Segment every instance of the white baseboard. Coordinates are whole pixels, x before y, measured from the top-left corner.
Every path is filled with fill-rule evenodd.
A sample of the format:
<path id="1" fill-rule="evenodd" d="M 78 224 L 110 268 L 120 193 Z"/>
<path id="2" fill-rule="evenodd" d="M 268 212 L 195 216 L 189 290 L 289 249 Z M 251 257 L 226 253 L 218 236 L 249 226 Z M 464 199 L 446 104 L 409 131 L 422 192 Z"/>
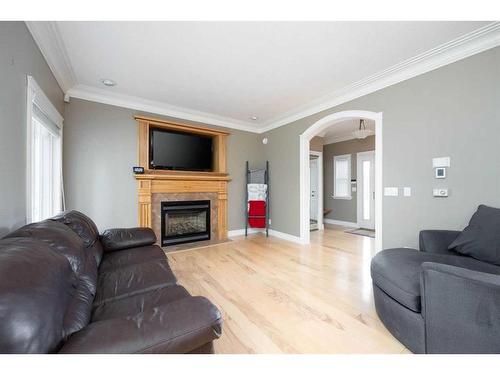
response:
<path id="1" fill-rule="evenodd" d="M 235 230 L 232 230 L 228 231 L 228 237 L 232 237 L 241 236 L 245 235 L 245 229 L 239 229 Z M 265 229 L 255 228 L 248 228 L 248 234 L 251 234 L 265 232 Z"/>
<path id="2" fill-rule="evenodd" d="M 304 244 L 299 237 L 278 231 L 269 228 L 269 235 L 278 238 L 300 244 Z M 236 230 L 232 230 L 228 231 L 228 237 L 243 236 L 245 233 L 245 229 L 238 229 Z M 265 233 L 265 229 L 249 228 L 248 230 L 248 234 Z"/>
<path id="3" fill-rule="evenodd" d="M 303 244 L 303 242 L 300 237 L 288 234 L 288 233 L 281 232 L 271 229 L 269 229 L 269 233 L 271 236 L 292 242 L 300 244 Z"/>
<path id="4" fill-rule="evenodd" d="M 359 227 L 357 223 L 344 221 L 329 219 L 324 218 L 323 221 L 324 223 L 329 224 L 338 225 L 348 227 L 357 228 Z"/>

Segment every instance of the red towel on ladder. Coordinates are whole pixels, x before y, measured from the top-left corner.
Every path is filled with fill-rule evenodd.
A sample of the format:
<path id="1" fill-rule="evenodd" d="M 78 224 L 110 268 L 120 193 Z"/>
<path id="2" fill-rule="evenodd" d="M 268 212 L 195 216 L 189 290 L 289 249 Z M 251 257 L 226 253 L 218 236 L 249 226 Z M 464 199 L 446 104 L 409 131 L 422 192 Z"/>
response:
<path id="1" fill-rule="evenodd" d="M 262 200 L 252 200 L 248 202 L 249 207 L 248 208 L 248 216 L 262 216 L 264 217 L 249 217 L 248 222 L 249 226 L 255 228 L 265 228 L 266 202 Z"/>

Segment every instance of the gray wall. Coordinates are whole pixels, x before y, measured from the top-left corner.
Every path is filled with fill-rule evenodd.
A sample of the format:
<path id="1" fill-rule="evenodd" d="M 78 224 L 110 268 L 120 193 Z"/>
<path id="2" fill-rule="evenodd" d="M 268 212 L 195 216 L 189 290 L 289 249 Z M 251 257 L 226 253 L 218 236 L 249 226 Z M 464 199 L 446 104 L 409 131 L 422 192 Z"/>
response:
<path id="1" fill-rule="evenodd" d="M 26 99 L 27 75 L 33 76 L 52 103 L 62 115 L 64 109 L 63 94 L 31 35 L 23 22 L 0 22 L 0 185 L 0 196 L 2 200 L 0 207 L 0 237 L 26 223 Z"/>
<path id="2" fill-rule="evenodd" d="M 396 197 L 383 197 L 383 247 L 402 246 L 417 246 L 418 231 L 424 228 L 462 229 L 479 203 L 500 207 L 499 183 L 500 179 L 500 46 L 374 93 L 273 130 L 265 134 L 269 139 L 267 154 L 272 167 L 271 214 L 273 229 L 299 236 L 299 135 L 312 124 L 329 114 L 344 110 L 365 110 L 383 113 L 383 186 L 410 186 L 414 190 L 411 198 Z M 451 167 L 445 180 L 434 180 L 431 159 L 438 156 L 451 156 Z M 432 198 L 432 187 L 445 187 L 451 188 L 451 196 L 447 198 Z"/>
<path id="3" fill-rule="evenodd" d="M 352 192 L 352 200 L 338 199 L 333 199 L 333 160 L 334 156 L 351 154 L 351 179 L 357 179 L 357 153 L 360 152 L 375 150 L 375 136 L 370 136 L 364 139 L 356 139 L 324 145 L 323 148 L 323 165 L 324 207 L 333 210 L 324 218 L 357 223 L 357 193 Z"/>
<path id="4" fill-rule="evenodd" d="M 64 180 L 67 209 L 77 209 L 87 214 L 95 220 L 100 230 L 112 227 L 137 226 L 137 201 L 136 182 L 131 170 L 132 166 L 137 165 L 137 122 L 133 119 L 137 112 L 133 110 L 75 99 L 71 99 L 70 103 L 66 104 L 65 115 L 64 142 Z M 244 228 L 245 170 L 245 161 L 249 160 L 253 166 L 264 160 L 261 138 L 255 134 L 226 128 L 231 134 L 228 139 L 228 171 L 232 180 L 229 184 L 228 199 L 228 222 L 230 230 Z M 148 114 L 156 118 L 161 116 Z"/>

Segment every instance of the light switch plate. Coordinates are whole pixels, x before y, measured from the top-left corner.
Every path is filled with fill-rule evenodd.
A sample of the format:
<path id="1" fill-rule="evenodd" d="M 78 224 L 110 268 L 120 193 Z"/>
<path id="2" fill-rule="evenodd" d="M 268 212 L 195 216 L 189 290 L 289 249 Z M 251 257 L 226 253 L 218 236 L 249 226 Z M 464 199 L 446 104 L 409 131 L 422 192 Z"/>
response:
<path id="1" fill-rule="evenodd" d="M 398 187 L 385 187 L 384 190 L 384 195 L 387 196 L 398 196 L 399 194 Z"/>
<path id="2" fill-rule="evenodd" d="M 437 158 L 432 158 L 433 168 L 447 167 L 450 167 L 450 157 L 439 157 Z"/>
<path id="3" fill-rule="evenodd" d="M 411 187 L 404 187 L 403 191 L 403 195 L 406 197 L 410 197 L 411 195 Z"/>

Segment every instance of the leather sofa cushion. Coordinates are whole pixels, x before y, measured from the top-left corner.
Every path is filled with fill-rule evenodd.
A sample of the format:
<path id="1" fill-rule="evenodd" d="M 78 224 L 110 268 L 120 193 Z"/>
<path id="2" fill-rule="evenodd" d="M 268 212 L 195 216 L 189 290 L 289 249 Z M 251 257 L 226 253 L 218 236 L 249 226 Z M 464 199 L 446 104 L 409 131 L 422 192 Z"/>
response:
<path id="1" fill-rule="evenodd" d="M 99 274 L 97 293 L 94 301 L 94 305 L 98 305 L 113 300 L 157 289 L 171 285 L 175 285 L 177 281 L 165 258 L 146 262 L 117 269 L 101 272 Z"/>
<path id="2" fill-rule="evenodd" d="M 61 349 L 60 353 L 185 353 L 196 349 L 220 337 L 221 333 L 221 315 L 217 308 L 208 300 L 203 297 L 186 297 L 138 314 L 132 317 L 103 320 L 92 323 L 72 336 Z"/>
<path id="3" fill-rule="evenodd" d="M 87 325 L 90 319 L 94 297 L 96 293 L 97 283 L 97 267 L 95 259 L 87 250 L 84 246 L 84 241 L 69 227 L 59 222 L 50 220 L 44 221 L 27 225 L 9 234 L 6 238 L 13 238 L 18 237 L 35 239 L 48 244 L 51 250 L 64 256 L 68 261 L 76 277 L 75 290 L 64 319 L 64 336 L 68 336 Z"/>
<path id="4" fill-rule="evenodd" d="M 83 239 L 85 247 L 89 249 L 95 258 L 97 266 L 101 262 L 103 251 L 101 244 L 99 241 L 99 232 L 97 227 L 93 221 L 89 217 L 78 211 L 73 210 L 71 211 L 66 211 L 48 220 L 56 221 L 66 225 L 74 231 L 79 237 Z"/>
<path id="5" fill-rule="evenodd" d="M 64 331 L 64 317 L 74 292 L 75 276 L 68 261 L 63 255 L 53 251 L 48 243 L 32 238 L 8 238 L 0 241 L 0 353 L 46 353 L 55 352 L 59 347 L 63 339 Z"/>
<path id="6" fill-rule="evenodd" d="M 147 292 L 138 294 L 124 298 L 103 303 L 95 307 L 92 316 L 92 321 L 108 319 L 131 317 L 162 305 L 165 305 L 179 299 L 189 297 L 190 295 L 185 288 L 179 285 L 174 285 Z"/>
<path id="7" fill-rule="evenodd" d="M 500 265 L 500 209 L 486 206 L 481 204 L 470 220 L 469 224 L 449 246 L 449 249 L 461 254 L 466 255 L 485 262 Z"/>
<path id="8" fill-rule="evenodd" d="M 425 262 L 432 262 L 451 265 L 463 268 L 494 274 L 500 274 L 500 267 L 479 261 L 473 258 L 456 255 L 437 254 L 422 252 L 414 249 L 400 248 L 395 249 L 390 249 L 379 252 L 372 260 L 371 265 L 371 274 L 373 282 L 388 295 L 401 304 L 410 309 L 416 312 L 421 312 L 421 300 L 420 277 L 422 270 L 421 265 Z"/>
<path id="9" fill-rule="evenodd" d="M 3 238 L 30 238 L 37 239 L 48 244 L 50 248 L 66 257 L 75 273 L 79 274 L 82 272 L 85 262 L 85 254 L 82 239 L 77 235 L 73 231 L 63 224 L 56 222 L 47 220 L 45 221 L 33 223 L 22 227 Z"/>
<path id="10" fill-rule="evenodd" d="M 109 252 L 114 251 L 138 247 L 151 245 L 156 242 L 156 236 L 152 229 L 148 228 L 116 228 L 107 230 L 101 235 L 100 239 L 105 251 Z"/>
<path id="11" fill-rule="evenodd" d="M 112 269 L 116 269 L 130 266 L 146 262 L 157 259 L 160 260 L 167 260 L 165 253 L 160 247 L 154 245 L 152 246 L 147 246 L 106 253 L 101 263 L 99 270 L 101 272 Z"/>

